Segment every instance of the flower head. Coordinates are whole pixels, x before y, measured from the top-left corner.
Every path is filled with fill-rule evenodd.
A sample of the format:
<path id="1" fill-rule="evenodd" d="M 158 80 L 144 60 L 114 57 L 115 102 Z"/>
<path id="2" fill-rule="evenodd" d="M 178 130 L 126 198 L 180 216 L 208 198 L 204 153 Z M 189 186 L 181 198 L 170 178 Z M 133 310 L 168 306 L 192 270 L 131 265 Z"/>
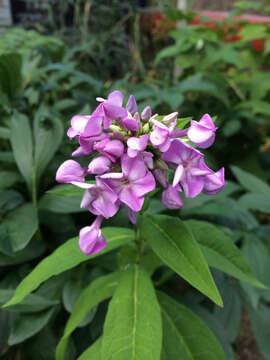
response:
<path id="1" fill-rule="evenodd" d="M 114 216 L 120 207 L 124 208 L 132 223 L 136 224 L 136 215 L 142 208 L 146 196 L 151 196 L 151 192 L 158 187 L 162 188 L 162 204 L 169 209 L 179 209 L 184 205 L 180 193 L 183 189 L 186 197 L 193 198 L 202 192 L 210 195 L 219 193 L 225 185 L 223 168 L 216 172 L 208 168 L 204 161 L 204 155 L 186 141 L 190 141 L 202 149 L 208 147 L 214 142 L 216 129 L 210 116 L 206 113 L 199 122 L 191 120 L 189 128 L 181 129 L 177 121 L 178 113 L 174 112 L 164 116 L 153 115 L 150 106 L 146 106 L 139 116 L 135 97 L 131 94 L 124 109 L 123 104 L 123 94 L 119 91 L 112 91 L 107 99 L 97 98 L 100 103 L 91 115 L 76 115 L 71 120 L 71 126 L 68 131 L 68 135 L 71 140 L 76 139 L 79 143 L 79 147 L 73 152 L 72 156 L 92 156 L 88 160 L 88 168 L 84 168 L 77 162 L 73 160 L 67 160 L 59 168 L 56 174 L 56 181 L 64 183 L 68 183 L 85 190 L 81 203 L 81 207 L 86 208 L 97 217 L 93 224 L 81 229 L 79 244 L 83 252 L 90 255 L 102 250 L 106 246 L 106 241 L 100 229 L 102 219 Z M 169 183 L 170 171 L 174 172 L 173 183 Z M 90 183 L 86 176 L 92 176 Z M 95 181 L 91 181 L 94 175 Z"/>

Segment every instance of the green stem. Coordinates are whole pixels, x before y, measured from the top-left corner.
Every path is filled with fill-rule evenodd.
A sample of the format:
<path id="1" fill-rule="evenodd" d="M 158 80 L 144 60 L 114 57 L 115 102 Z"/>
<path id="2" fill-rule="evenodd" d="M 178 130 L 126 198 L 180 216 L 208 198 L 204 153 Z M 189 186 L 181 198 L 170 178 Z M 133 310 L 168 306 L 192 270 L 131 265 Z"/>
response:
<path id="1" fill-rule="evenodd" d="M 139 227 L 137 227 L 136 230 L 136 234 L 135 241 L 137 248 L 137 262 L 138 264 L 141 263 L 142 257 L 143 244 L 143 240 L 141 236 L 140 235 Z"/>

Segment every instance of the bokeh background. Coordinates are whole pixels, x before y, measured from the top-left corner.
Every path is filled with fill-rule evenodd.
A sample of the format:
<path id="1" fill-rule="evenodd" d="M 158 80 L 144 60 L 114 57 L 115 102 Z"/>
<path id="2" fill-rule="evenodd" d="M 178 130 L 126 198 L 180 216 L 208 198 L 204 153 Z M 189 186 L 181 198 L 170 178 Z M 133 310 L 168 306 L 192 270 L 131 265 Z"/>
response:
<path id="1" fill-rule="evenodd" d="M 0 0 L 0 304 L 4 304 L 12 295 L 16 286 L 40 261 L 68 239 L 77 235 L 79 229 L 92 222 L 92 215 L 79 208 L 81 195 L 62 197 L 52 192 L 56 187 L 55 174 L 58 167 L 77 146 L 66 137 L 70 118 L 76 114 L 89 114 L 95 109 L 97 96 L 106 97 L 112 90 L 119 89 L 126 95 L 133 93 L 141 109 L 150 104 L 153 110 L 161 115 L 176 111 L 182 116 L 198 120 L 205 113 L 212 114 L 219 128 L 215 144 L 205 152 L 212 168 L 217 169 L 225 165 L 227 185 L 223 192 L 213 197 L 201 195 L 194 199 L 187 199 L 182 210 L 169 213 L 186 219 L 193 218 L 206 220 L 220 226 L 233 240 L 244 254 L 257 278 L 266 285 L 270 285 L 270 89 L 270 1 L 202 1 L 58 0 L 37 1 L 17 0 Z M 53 359 L 56 345 L 62 333 L 64 325 L 81 291 L 91 280 L 116 268 L 119 256 L 113 253 L 83 264 L 46 282 L 33 294 L 10 310 L 0 310 L 0 360 L 20 360 Z M 154 276 L 156 283 L 171 295 L 185 303 L 203 319 L 220 341 L 229 360 L 270 360 L 270 291 L 256 289 L 213 270 L 213 274 L 224 300 L 225 308 L 220 310 L 194 290 L 164 265 Z M 73 336 L 69 346 L 68 359 L 73 360 L 101 334 L 108 302 L 104 302 L 89 313 Z M 107 221 L 107 225 L 130 226 L 125 212 L 120 212 L 116 217 Z M 158 195 L 150 205 L 150 212 L 166 212 L 159 204 Z"/>

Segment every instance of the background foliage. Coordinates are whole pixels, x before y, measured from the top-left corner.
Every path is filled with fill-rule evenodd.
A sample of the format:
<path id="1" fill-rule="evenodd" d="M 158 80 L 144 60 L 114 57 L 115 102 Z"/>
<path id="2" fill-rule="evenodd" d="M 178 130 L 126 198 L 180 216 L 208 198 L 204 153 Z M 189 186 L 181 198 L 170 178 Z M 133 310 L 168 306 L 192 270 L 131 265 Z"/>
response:
<path id="1" fill-rule="evenodd" d="M 133 256 L 131 227 L 124 212 L 106 222 L 109 241 L 108 251 L 124 245 L 121 249 L 91 260 L 79 253 L 75 242 L 67 239 L 76 236 L 80 227 L 91 222 L 91 215 L 79 207 L 81 193 L 55 183 L 55 170 L 69 155 L 74 146 L 65 135 L 71 116 L 77 113 L 88 114 L 94 109 L 96 96 L 104 96 L 113 89 L 120 89 L 124 94 L 133 93 L 142 109 L 147 102 L 158 112 L 179 111 L 181 117 L 191 116 L 197 120 L 206 112 L 217 117 L 216 123 L 219 127 L 216 144 L 207 153 L 213 167 L 226 166 L 228 185 L 219 195 L 212 197 L 201 195 L 194 199 L 187 199 L 181 211 L 167 212 L 159 205 L 159 193 L 149 200 L 148 215 L 152 222 L 158 214 L 173 215 L 176 221 L 180 219 L 197 234 L 203 234 L 197 239 L 209 264 L 224 302 L 224 308 L 220 308 L 192 287 L 181 277 L 173 273 L 150 249 L 144 261 L 159 293 L 158 297 L 163 310 L 163 317 L 172 318 L 181 311 L 187 315 L 186 322 L 199 322 L 207 337 L 211 338 L 200 319 L 210 328 L 219 340 L 228 359 L 234 359 L 242 329 L 241 319 L 248 317 L 262 359 L 270 359 L 269 335 L 270 313 L 270 292 L 245 283 L 245 264 L 234 263 L 234 253 L 229 253 L 225 243 L 231 239 L 250 265 L 257 279 L 266 286 L 270 287 L 270 245 L 269 240 L 270 188 L 267 184 L 270 176 L 269 137 L 270 45 L 268 25 L 243 23 L 236 26 L 230 14 L 225 21 L 205 24 L 209 19 L 202 18 L 199 24 L 192 24 L 193 15 L 191 11 L 183 12 L 170 8 L 148 9 L 127 1 L 102 1 L 95 2 L 73 2 L 71 22 L 68 9 L 63 1 L 49 8 L 49 17 L 27 28 L 18 27 L 9 29 L 0 41 L 0 245 L 0 303 L 4 304 L 11 298 L 17 285 L 43 259 L 60 246 L 67 261 L 60 263 L 46 263 L 37 283 L 35 277 L 22 287 L 25 295 L 36 289 L 19 304 L 0 310 L 0 356 L 4 359 L 54 359 L 56 346 L 62 336 L 68 317 L 69 321 L 57 350 L 59 358 L 68 345 L 67 359 L 75 359 L 101 335 L 108 303 L 114 289 L 104 285 L 120 281 L 111 272 L 125 267 Z M 237 12 L 249 10 L 251 2 L 238 2 Z M 253 40 L 263 39 L 263 48 L 255 49 Z M 89 306 L 89 292 L 99 294 Z M 149 315 L 158 321 L 155 309 L 149 309 Z M 128 227 L 120 241 L 117 237 L 123 231 L 119 227 Z M 145 231 L 153 231 L 149 224 L 144 223 Z M 109 309 L 109 316 L 114 316 L 113 303 Z M 124 278 L 118 292 L 126 288 Z M 104 333 L 109 334 L 111 329 L 105 324 Z M 173 354 L 166 355 L 163 359 L 173 359 Z M 142 285 L 148 281 L 143 272 Z M 128 277 L 138 270 L 130 269 Z M 146 295 L 150 299 L 154 296 L 151 291 Z M 187 308 L 199 315 L 190 315 Z M 76 319 L 69 318 L 72 310 Z M 54 16 L 59 9 L 62 16 Z M 165 320 L 166 334 L 170 334 Z M 217 355 L 221 351 L 213 345 Z M 112 348 L 106 343 L 106 350 Z"/>

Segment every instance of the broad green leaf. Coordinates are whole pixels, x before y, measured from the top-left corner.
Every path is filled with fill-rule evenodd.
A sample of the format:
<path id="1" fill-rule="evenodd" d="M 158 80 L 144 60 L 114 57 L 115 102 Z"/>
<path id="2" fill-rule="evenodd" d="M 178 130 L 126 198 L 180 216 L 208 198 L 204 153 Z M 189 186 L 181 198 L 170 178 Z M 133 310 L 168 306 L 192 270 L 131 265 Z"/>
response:
<path id="1" fill-rule="evenodd" d="M 231 166 L 231 169 L 233 173 L 242 186 L 247 190 L 253 193 L 263 194 L 266 195 L 270 196 L 270 186 L 269 186 L 264 182 L 263 181 L 252 174 L 246 171 L 235 166 Z"/>
<path id="2" fill-rule="evenodd" d="M 270 336 L 270 329 L 269 325 L 270 321 L 270 311 L 269 307 L 261 303 L 256 311 L 251 307 L 247 307 L 248 313 L 250 317 L 253 334 L 254 334 L 258 348 L 264 359 L 270 359 L 270 344 L 269 340 Z"/>
<path id="3" fill-rule="evenodd" d="M 179 275 L 217 304 L 222 306 L 222 301 L 214 282 L 206 261 L 202 254 L 199 246 L 196 242 L 189 228 L 178 218 L 162 215 L 156 215 L 152 216 L 148 215 L 144 215 L 142 221 L 141 230 L 141 235 L 150 245 L 156 254 L 170 267 Z"/>
<path id="4" fill-rule="evenodd" d="M 35 238 L 22 250 L 15 253 L 13 253 L 9 255 L 5 255 L 0 253 L 0 267 L 4 267 L 4 266 L 20 264 L 34 259 L 39 257 L 45 252 L 46 248 L 46 247 L 44 243 L 45 242 L 37 241 L 39 239 Z"/>
<path id="5" fill-rule="evenodd" d="M 7 139 L 9 139 L 10 135 L 10 130 L 8 128 L 4 127 L 1 126 L 0 129 L 0 138 Z"/>
<path id="6" fill-rule="evenodd" d="M 175 129 L 184 129 L 184 128 L 192 119 L 192 117 L 188 117 L 184 118 L 178 118 L 176 124 Z"/>
<path id="7" fill-rule="evenodd" d="M 245 42 L 246 41 L 250 41 L 256 39 L 260 39 L 268 36 L 268 29 L 267 24 L 246 24 L 240 31 L 238 34 L 241 38 L 240 42 L 241 41 Z"/>
<path id="8" fill-rule="evenodd" d="M 82 196 L 81 192 L 77 192 L 80 194 L 76 195 L 73 195 L 65 197 L 61 197 L 57 195 L 55 195 L 51 193 L 47 193 L 42 196 L 38 204 L 39 209 L 43 209 L 51 211 L 57 213 L 68 213 L 83 212 L 89 210 L 86 208 L 81 208 L 80 206 L 82 198 Z"/>
<path id="9" fill-rule="evenodd" d="M 101 358 L 101 352 L 102 338 L 99 338 L 99 339 L 95 341 L 96 342 L 83 352 L 77 360 L 89 360 L 91 359 L 96 360 L 100 360 Z"/>
<path id="10" fill-rule="evenodd" d="M 35 116 L 34 125 L 34 131 L 35 147 L 34 156 L 35 170 L 37 179 L 39 179 L 61 143 L 64 129 L 62 124 L 59 119 L 55 115 L 51 113 L 45 108 L 42 105 Z"/>
<path id="11" fill-rule="evenodd" d="M 27 244 L 28 244 L 38 228 L 38 219 L 37 212 L 34 206 L 30 203 L 27 203 L 9 213 L 5 220 L 4 220 L 0 226 L 0 239 L 1 241 L 0 250 L 9 255 L 17 251 L 24 249 Z"/>
<path id="12" fill-rule="evenodd" d="M 56 186 L 47 192 L 49 194 L 66 197 L 80 195 L 78 196 L 83 196 L 84 192 L 84 190 L 77 187 L 73 185 L 65 185 L 61 184 Z"/>
<path id="13" fill-rule="evenodd" d="M 20 174 L 17 172 L 6 170 L 2 171 L 0 171 L 0 189 L 10 188 L 11 187 L 18 182 L 22 181 L 23 180 Z"/>
<path id="14" fill-rule="evenodd" d="M 101 230 L 107 240 L 107 246 L 100 252 L 92 256 L 88 256 L 82 253 L 78 245 L 78 238 L 72 238 L 54 251 L 55 252 L 42 260 L 29 275 L 24 278 L 17 288 L 13 297 L 4 307 L 14 305 L 22 301 L 26 295 L 30 294 L 33 291 L 42 283 L 53 276 L 61 273 L 76 266 L 81 263 L 111 251 L 134 239 L 134 231 L 130 229 L 118 228 L 117 227 L 113 228 L 106 227 Z"/>
<path id="15" fill-rule="evenodd" d="M 222 276 L 222 282 L 218 285 L 222 298 L 224 302 L 224 308 L 215 307 L 213 314 L 215 318 L 220 324 L 223 328 L 226 333 L 229 340 L 232 344 L 236 339 L 238 335 L 241 323 L 242 313 L 241 314 L 242 307 L 241 300 L 237 290 L 239 288 L 234 289 L 230 282 L 226 280 L 225 276 Z"/>
<path id="16" fill-rule="evenodd" d="M 245 237 L 242 248 L 243 253 L 248 260 L 250 264 L 252 270 L 257 278 L 267 286 L 270 287 L 270 269 L 269 254 L 267 248 L 263 242 L 256 236 L 252 234 L 249 234 Z M 251 304 L 257 309 L 260 297 L 264 294 L 265 289 L 256 289 L 249 285 L 250 284 L 240 284 L 248 296 Z"/>
<path id="17" fill-rule="evenodd" d="M 60 72 L 64 73 L 64 72 L 72 74 L 79 78 L 84 82 L 87 83 L 95 88 L 96 92 L 97 91 L 101 90 L 103 86 L 102 82 L 95 79 L 91 76 L 87 74 L 80 71 L 74 69 L 70 67 L 59 63 L 54 63 L 56 64 L 51 64 L 46 67 L 46 69 L 47 71 L 56 70 Z"/>
<path id="18" fill-rule="evenodd" d="M 22 303 L 10 308 L 9 311 L 22 312 L 36 312 L 44 310 L 55 305 L 59 303 L 58 301 L 50 300 L 40 296 L 36 294 L 29 294 L 22 302 Z M 0 289 L 0 305 L 2 305 L 8 301 L 13 296 L 14 292 L 13 290 L 7 289 Z"/>
<path id="19" fill-rule="evenodd" d="M 7 53 L 9 54 L 4 54 L 0 56 L 0 87 L 11 99 L 15 96 L 18 89 L 21 84 L 22 78 L 21 74 L 22 66 L 22 58 L 20 54 L 16 53 Z"/>
<path id="20" fill-rule="evenodd" d="M 206 309 L 205 307 L 196 305 L 193 309 L 192 309 L 195 313 L 206 325 L 214 334 L 218 340 L 223 349 L 226 356 L 226 360 L 235 360 L 235 355 L 232 346 L 230 342 L 230 337 L 228 333 L 221 322 L 220 322 L 218 318 L 214 316 L 211 312 Z"/>
<path id="21" fill-rule="evenodd" d="M 165 353 L 164 360 L 175 360 L 180 356 L 181 360 L 226 360 L 226 359 L 221 346 L 218 342 L 214 335 L 204 323 L 191 311 L 186 307 L 178 303 L 168 296 L 161 292 L 158 292 L 158 299 L 161 307 L 163 323 L 163 349 Z"/>
<path id="22" fill-rule="evenodd" d="M 8 340 L 8 345 L 12 346 L 20 343 L 31 337 L 36 334 L 44 328 L 49 321 L 53 314 L 54 309 L 50 309 L 40 313 L 30 314 L 18 314 L 11 326 L 11 331 Z"/>
<path id="23" fill-rule="evenodd" d="M 19 169 L 25 180 L 28 186 L 28 190 L 31 192 L 32 187 L 33 155 L 33 149 L 32 134 L 28 118 L 24 115 L 16 112 L 12 117 L 11 122 L 11 132 L 10 139 L 15 160 Z"/>
<path id="24" fill-rule="evenodd" d="M 238 199 L 240 206 L 246 209 L 256 210 L 265 213 L 269 214 L 270 212 L 270 194 L 265 194 L 251 193 L 247 193 Z"/>
<path id="25" fill-rule="evenodd" d="M 207 222 L 194 220 L 188 220 L 184 222 L 192 232 L 194 237 L 200 246 L 209 265 L 222 271 L 242 281 L 248 282 L 255 286 L 262 288 L 266 288 L 254 276 L 247 262 L 242 253 L 233 243 L 229 237 L 215 226 Z"/>
<path id="26" fill-rule="evenodd" d="M 160 309 L 151 280 L 147 273 L 137 265 L 131 267 L 122 274 L 119 284 L 110 303 L 106 317 L 102 339 L 101 356 L 101 360 L 138 360 L 142 359 L 153 360 L 160 360 L 162 340 L 162 327 Z"/>
<path id="27" fill-rule="evenodd" d="M 92 282 L 89 286 L 84 289 L 77 301 L 72 311 L 72 313 L 66 325 L 63 336 L 61 338 L 56 350 L 56 360 L 65 360 L 65 355 L 70 335 L 79 325 L 86 315 L 91 310 L 102 301 L 112 296 L 118 284 L 119 278 L 119 273 L 114 273 L 98 278 Z"/>

